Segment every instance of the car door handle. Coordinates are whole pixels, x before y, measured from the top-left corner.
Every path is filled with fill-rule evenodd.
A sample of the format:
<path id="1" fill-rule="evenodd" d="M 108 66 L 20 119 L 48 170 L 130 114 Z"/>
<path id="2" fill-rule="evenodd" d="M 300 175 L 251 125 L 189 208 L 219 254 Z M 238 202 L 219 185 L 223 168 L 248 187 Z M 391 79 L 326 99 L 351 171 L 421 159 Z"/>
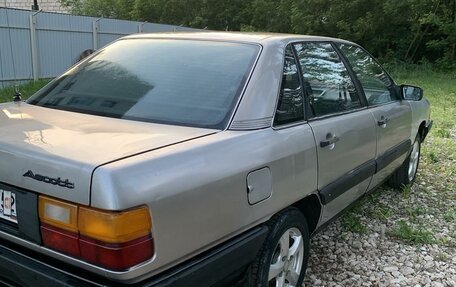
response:
<path id="1" fill-rule="evenodd" d="M 323 148 L 334 144 L 339 141 L 339 137 L 335 136 L 331 136 L 333 137 L 329 139 L 324 141 L 320 141 L 320 147 Z"/>
<path id="2" fill-rule="evenodd" d="M 389 121 L 389 118 L 382 116 L 378 122 L 377 121 L 378 126 L 382 126 L 386 125 Z"/>

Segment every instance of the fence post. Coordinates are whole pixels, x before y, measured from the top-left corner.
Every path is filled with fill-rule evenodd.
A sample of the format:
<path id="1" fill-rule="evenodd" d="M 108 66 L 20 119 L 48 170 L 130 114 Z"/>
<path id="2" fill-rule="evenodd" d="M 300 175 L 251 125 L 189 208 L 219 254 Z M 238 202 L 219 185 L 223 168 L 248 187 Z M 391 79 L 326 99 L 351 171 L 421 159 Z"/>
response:
<path id="1" fill-rule="evenodd" d="M 99 45 L 98 40 L 99 23 L 98 22 L 103 18 L 98 18 L 98 19 L 92 22 L 92 26 L 93 42 L 93 50 L 97 50 Z"/>
<path id="2" fill-rule="evenodd" d="M 138 25 L 138 33 L 143 33 L 143 32 L 144 28 L 143 30 L 145 24 L 148 22 L 146 21 L 141 23 Z"/>
<path id="3" fill-rule="evenodd" d="M 31 47 L 32 65 L 33 81 L 37 81 L 39 77 L 39 73 L 40 67 L 39 63 L 38 46 L 36 32 L 36 15 L 42 11 L 40 10 L 30 15 L 29 14 L 30 26 L 30 33 Z"/>

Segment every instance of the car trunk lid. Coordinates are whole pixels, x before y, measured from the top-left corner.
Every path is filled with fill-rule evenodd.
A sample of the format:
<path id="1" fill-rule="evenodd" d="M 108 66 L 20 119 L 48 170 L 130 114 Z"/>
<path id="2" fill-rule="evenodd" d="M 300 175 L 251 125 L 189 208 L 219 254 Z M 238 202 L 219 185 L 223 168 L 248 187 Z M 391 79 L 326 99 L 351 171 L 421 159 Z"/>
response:
<path id="1" fill-rule="evenodd" d="M 21 103 L 0 104 L 0 182 L 82 204 L 90 204 L 90 188 L 92 172 L 97 166 L 140 153 L 200 137 L 217 132 L 216 130 L 149 123 L 111 118 L 58 110 Z"/>

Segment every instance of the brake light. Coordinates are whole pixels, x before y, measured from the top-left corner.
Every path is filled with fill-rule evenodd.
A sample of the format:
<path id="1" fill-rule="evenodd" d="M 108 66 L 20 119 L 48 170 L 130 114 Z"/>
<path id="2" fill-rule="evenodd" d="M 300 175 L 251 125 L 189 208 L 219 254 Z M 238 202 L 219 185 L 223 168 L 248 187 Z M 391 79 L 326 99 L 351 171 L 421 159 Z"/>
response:
<path id="1" fill-rule="evenodd" d="M 80 240 L 81 256 L 87 261 L 91 263 L 98 264 L 112 270 L 124 270 L 140 262 L 142 262 L 152 257 L 153 253 L 153 248 L 150 235 L 124 243 L 107 244 L 103 242 L 97 241 L 87 238 L 81 237 Z"/>
<path id="2" fill-rule="evenodd" d="M 46 224 L 42 224 L 40 228 L 43 242 L 44 245 L 53 249 L 69 255 L 75 257 L 80 257 L 80 250 L 79 237 L 77 233 L 73 233 L 57 228 L 51 226 Z"/>
<path id="3" fill-rule="evenodd" d="M 102 267 L 117 271 L 125 270 L 149 259 L 153 256 L 153 239 L 151 235 L 152 224 L 148 208 L 144 206 L 120 212 L 107 211 L 80 206 L 43 196 L 39 196 L 39 211 L 41 226 L 41 234 L 44 246 Z"/>

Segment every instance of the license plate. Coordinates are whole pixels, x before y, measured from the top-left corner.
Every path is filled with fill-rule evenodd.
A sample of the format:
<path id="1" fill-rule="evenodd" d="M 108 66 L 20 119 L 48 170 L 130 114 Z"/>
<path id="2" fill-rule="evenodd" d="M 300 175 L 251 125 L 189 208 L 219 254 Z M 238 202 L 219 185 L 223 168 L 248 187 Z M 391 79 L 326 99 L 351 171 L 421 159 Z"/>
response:
<path id="1" fill-rule="evenodd" d="M 0 218 L 7 220 L 11 222 L 17 223 L 16 202 L 16 196 L 14 192 L 9 191 L 0 189 Z"/>

